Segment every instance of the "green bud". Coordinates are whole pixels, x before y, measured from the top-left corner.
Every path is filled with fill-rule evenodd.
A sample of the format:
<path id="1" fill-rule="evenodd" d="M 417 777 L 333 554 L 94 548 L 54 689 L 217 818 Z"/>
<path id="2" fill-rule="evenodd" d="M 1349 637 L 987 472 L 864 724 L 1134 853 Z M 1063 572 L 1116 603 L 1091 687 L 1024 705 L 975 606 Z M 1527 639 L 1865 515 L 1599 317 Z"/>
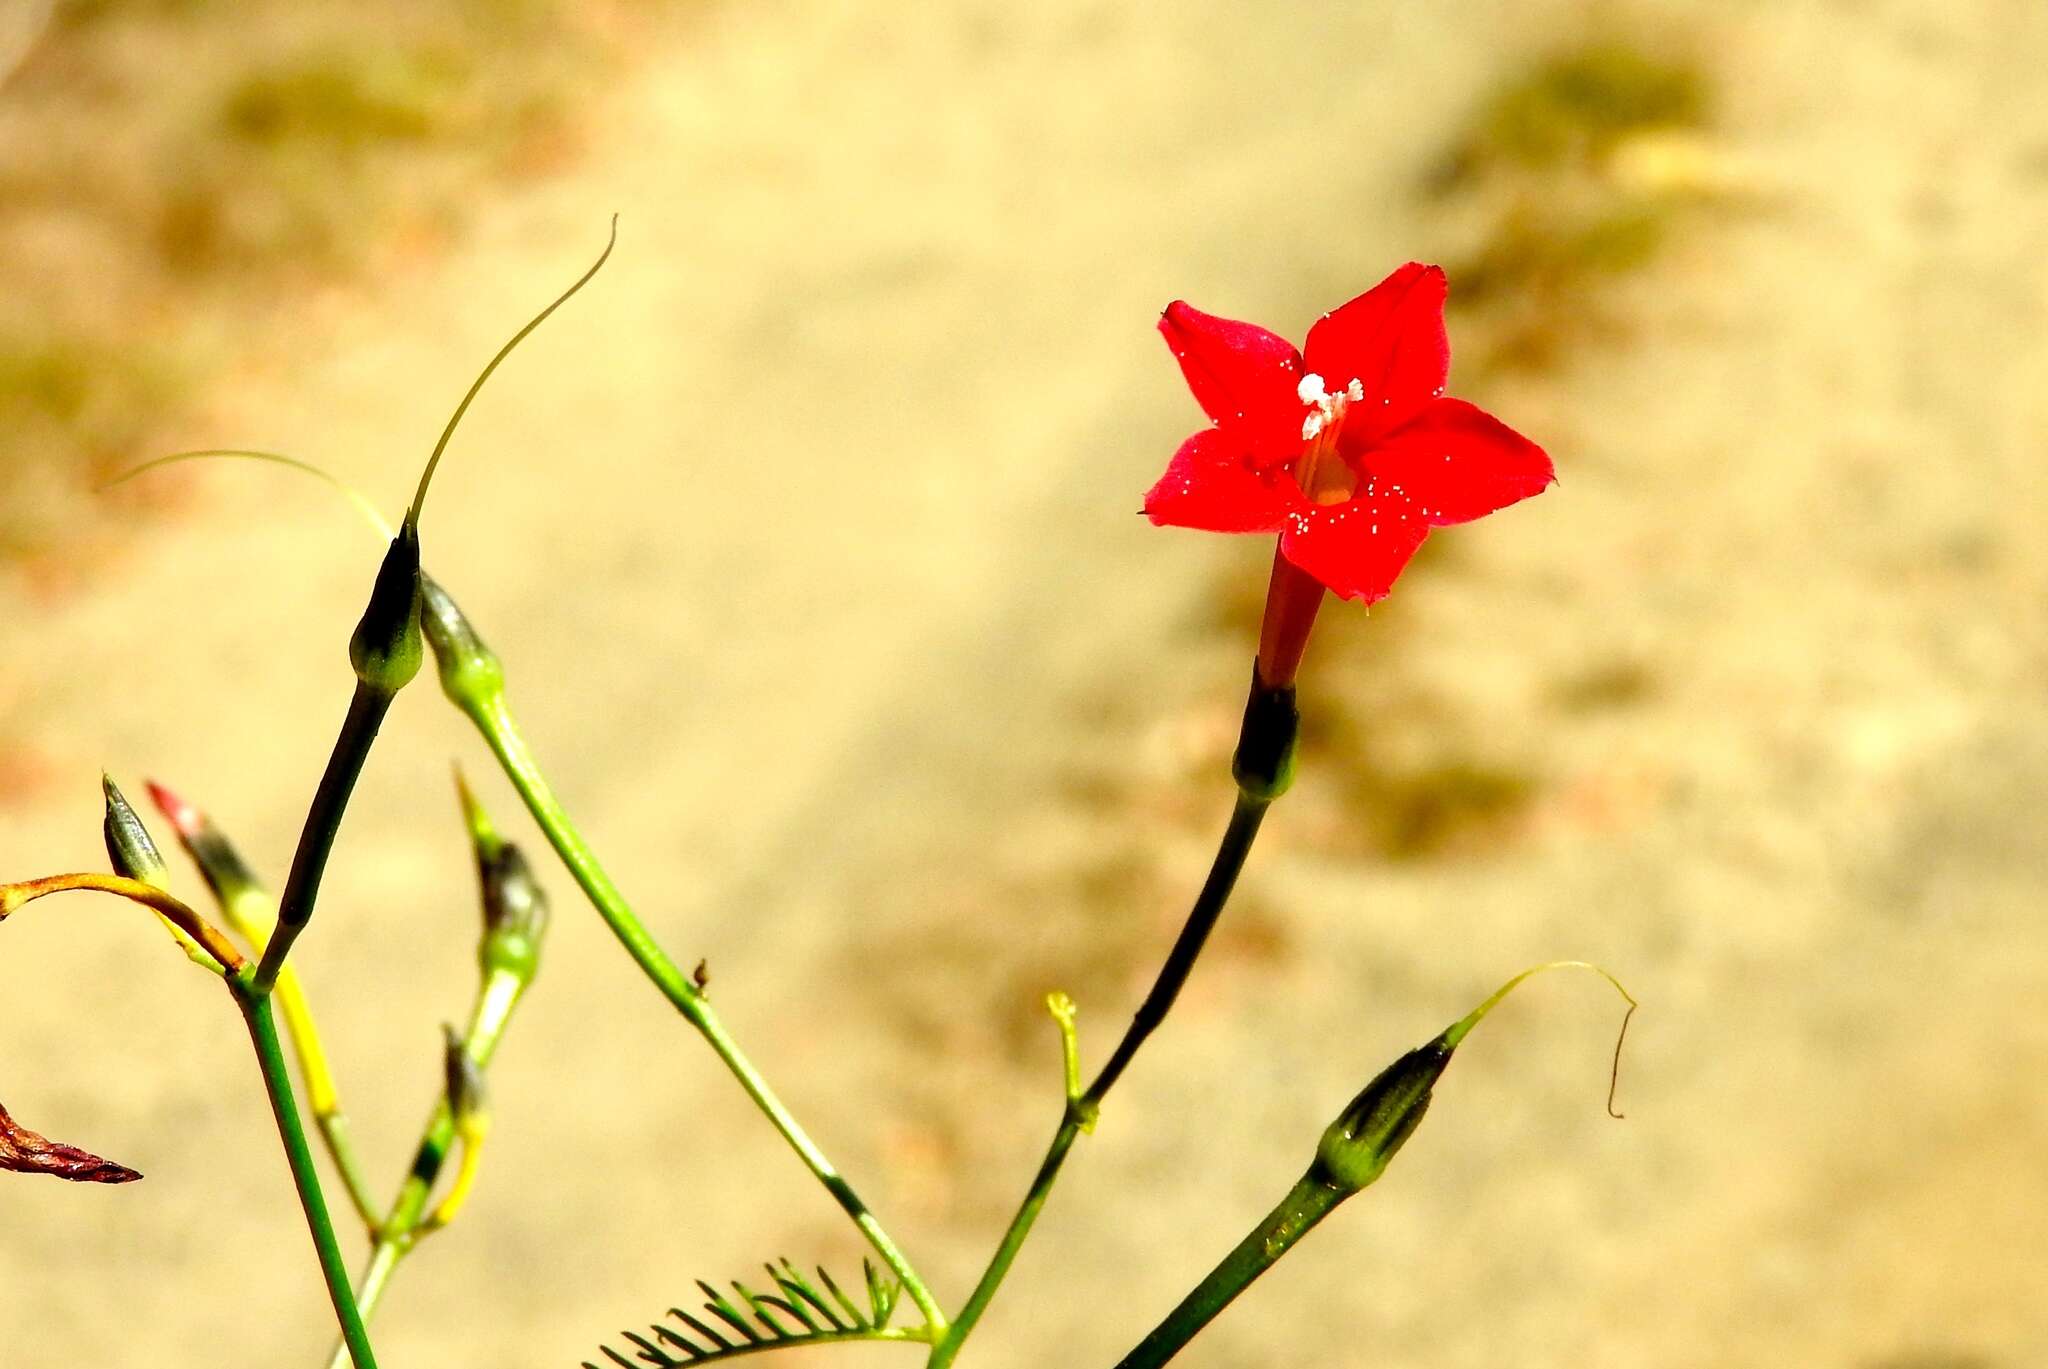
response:
<path id="1" fill-rule="evenodd" d="M 1233 775 L 1245 797 L 1269 803 L 1286 792 L 1293 780 L 1300 720 L 1293 686 L 1270 687 L 1262 682 L 1255 661 L 1252 684 L 1242 722 L 1239 742 L 1233 757 Z"/>
<path id="2" fill-rule="evenodd" d="M 485 929 L 479 948 L 479 965 L 486 976 L 497 970 L 506 970 L 529 984 L 537 971 L 540 953 L 549 918 L 549 905 L 545 894 L 518 846 L 506 843 L 488 854 L 478 849 Z"/>
<path id="3" fill-rule="evenodd" d="M 105 807 L 103 834 L 107 852 L 116 874 L 162 889 L 168 888 L 168 871 L 166 863 L 139 817 L 110 777 L 103 775 Z"/>
<path id="4" fill-rule="evenodd" d="M 392 540 L 378 572 L 369 601 L 350 641 L 350 661 L 359 679 L 367 686 L 393 696 L 416 676 L 422 660 L 420 617 L 421 585 L 420 550 L 416 530 L 409 522 Z"/>
<path id="5" fill-rule="evenodd" d="M 1421 1047 L 1406 1053 L 1369 1083 L 1323 1134 L 1311 1173 L 1346 1192 L 1354 1192 L 1375 1182 L 1418 1126 L 1429 1104 L 1433 1087 L 1449 1063 L 1454 1048 L 1442 1035 Z"/>
<path id="6" fill-rule="evenodd" d="M 444 692 L 451 701 L 468 711 L 503 693 L 504 677 L 501 662 L 482 641 L 456 602 L 430 577 L 422 577 L 422 624 L 427 642 L 434 652 Z"/>

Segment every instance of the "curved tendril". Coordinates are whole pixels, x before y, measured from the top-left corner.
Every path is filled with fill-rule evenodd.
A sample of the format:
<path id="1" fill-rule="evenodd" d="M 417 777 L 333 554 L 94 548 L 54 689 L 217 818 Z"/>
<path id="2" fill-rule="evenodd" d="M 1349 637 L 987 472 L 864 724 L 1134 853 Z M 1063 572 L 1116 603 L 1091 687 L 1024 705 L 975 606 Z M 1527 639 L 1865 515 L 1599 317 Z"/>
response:
<path id="1" fill-rule="evenodd" d="M 1609 1116 L 1621 1121 L 1625 1116 L 1614 1109 L 1614 1101 L 1617 1090 L 1621 1055 L 1629 1024 L 1639 1005 L 1614 975 L 1599 965 L 1579 960 L 1561 960 L 1533 966 L 1512 977 L 1472 1011 L 1446 1031 L 1443 1040 L 1454 1049 L 1474 1027 L 1523 982 L 1537 974 L 1554 969 L 1581 968 L 1599 975 L 1615 988 L 1628 1006 L 1617 1033 L 1610 1072 L 1610 1085 L 1606 1101 L 1606 1109 Z"/>
<path id="2" fill-rule="evenodd" d="M 317 465 L 285 454 L 255 449 L 201 449 L 179 452 L 151 459 L 124 472 L 96 487 L 96 492 L 104 492 L 158 468 L 187 461 L 217 458 L 237 458 L 264 461 L 284 466 L 319 479 L 346 498 L 376 531 L 387 541 L 395 535 L 390 525 L 365 495 Z"/>
<path id="3" fill-rule="evenodd" d="M 425 466 L 413 501 L 405 517 L 405 526 L 416 529 L 427 490 L 452 435 L 480 390 L 497 368 L 516 347 L 555 311 L 583 288 L 605 264 L 615 245 L 618 216 L 613 214 L 608 242 L 596 261 L 566 290 L 531 319 L 503 345 L 478 375 L 450 417 Z"/>

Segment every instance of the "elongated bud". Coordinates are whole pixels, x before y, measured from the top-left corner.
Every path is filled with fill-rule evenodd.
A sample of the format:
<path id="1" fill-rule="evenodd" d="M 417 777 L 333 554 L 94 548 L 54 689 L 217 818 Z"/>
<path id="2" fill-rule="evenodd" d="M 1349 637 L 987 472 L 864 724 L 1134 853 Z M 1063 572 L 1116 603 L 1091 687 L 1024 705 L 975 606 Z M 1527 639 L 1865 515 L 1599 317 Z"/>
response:
<path id="1" fill-rule="evenodd" d="M 459 707 L 471 713 L 503 693 L 504 675 L 500 660 L 482 641 L 461 609 L 440 585 L 430 577 L 422 577 L 422 625 L 426 639 L 434 653 L 444 693 Z"/>
<path id="2" fill-rule="evenodd" d="M 225 908 L 236 908 L 252 894 L 260 894 L 260 882 L 234 846 L 203 811 L 164 786 L 151 780 L 147 785 L 153 802 L 171 825 L 217 901 Z"/>
<path id="3" fill-rule="evenodd" d="M 416 530 L 409 521 L 392 540 L 378 571 L 370 599 L 350 641 L 350 661 L 359 679 L 367 686 L 393 696 L 417 674 L 422 660 L 420 617 L 421 589 L 420 550 Z"/>
<path id="4" fill-rule="evenodd" d="M 116 873 L 160 889 L 168 889 L 168 871 L 166 863 L 139 817 L 110 777 L 103 775 L 103 791 L 105 803 L 103 835 L 107 852 Z"/>
<path id="5" fill-rule="evenodd" d="M 1583 968 L 1603 977 L 1629 1005 L 1617 1035 L 1607 1103 L 1610 1116 L 1621 1117 L 1613 1108 L 1613 1095 L 1618 1076 L 1621 1049 L 1636 1003 L 1618 981 L 1600 966 L 1578 961 L 1558 961 L 1535 966 L 1512 977 L 1479 1005 L 1426 1044 L 1406 1053 L 1369 1083 L 1324 1133 L 1310 1174 L 1345 1192 L 1354 1192 L 1374 1182 L 1413 1133 L 1428 1108 L 1434 1087 L 1456 1050 L 1475 1027 L 1513 991 L 1533 975 L 1557 968 Z"/>
<path id="6" fill-rule="evenodd" d="M 1344 1110 L 1323 1135 L 1317 1151 L 1315 1174 L 1345 1192 L 1354 1192 L 1376 1181 L 1422 1120 L 1430 1101 L 1434 1085 L 1449 1063 L 1454 1048 L 1441 1036 L 1407 1053 L 1378 1075 Z"/>
<path id="7" fill-rule="evenodd" d="M 1251 688 L 1244 713 L 1239 742 L 1233 757 L 1233 775 L 1246 798 L 1269 803 L 1288 790 L 1293 780 L 1300 719 L 1293 685 L 1271 685 L 1262 680 L 1259 663 L 1255 660 Z"/>
<path id="8" fill-rule="evenodd" d="M 518 846 L 506 843 L 488 857 L 479 856 L 485 930 L 479 948 L 479 966 L 487 976 L 495 970 L 507 970 L 529 984 L 537 972 L 541 949 L 549 918 L 549 901 Z"/>

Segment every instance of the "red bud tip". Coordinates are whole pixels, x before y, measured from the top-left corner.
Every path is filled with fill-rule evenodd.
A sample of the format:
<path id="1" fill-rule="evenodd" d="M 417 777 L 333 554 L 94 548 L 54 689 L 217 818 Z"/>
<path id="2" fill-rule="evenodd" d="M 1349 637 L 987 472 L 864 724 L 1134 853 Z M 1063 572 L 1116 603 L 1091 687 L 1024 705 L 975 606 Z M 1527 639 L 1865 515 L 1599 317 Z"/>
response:
<path id="1" fill-rule="evenodd" d="M 194 806 L 155 780 L 146 780 L 146 786 L 156 807 L 182 837 L 190 838 L 203 830 L 206 824 L 204 814 Z"/>

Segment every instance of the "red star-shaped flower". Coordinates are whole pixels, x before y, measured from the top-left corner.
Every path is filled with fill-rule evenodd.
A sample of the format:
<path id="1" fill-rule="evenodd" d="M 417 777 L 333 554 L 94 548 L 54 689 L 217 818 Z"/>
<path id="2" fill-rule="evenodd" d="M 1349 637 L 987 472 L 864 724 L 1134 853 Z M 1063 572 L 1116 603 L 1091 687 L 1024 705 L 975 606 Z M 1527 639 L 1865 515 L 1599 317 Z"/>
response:
<path id="1" fill-rule="evenodd" d="M 1545 451 L 1475 406 L 1443 395 L 1450 357 L 1442 314 L 1447 284 L 1440 268 L 1409 262 L 1367 292 L 1323 317 L 1310 329 L 1304 354 L 1265 328 L 1211 316 L 1177 300 L 1166 309 L 1159 326 L 1212 425 L 1186 440 L 1144 502 L 1153 523 L 1227 532 L 1279 533 L 1277 572 L 1291 566 L 1345 599 L 1381 600 L 1432 527 L 1470 521 L 1541 491 L 1555 479 Z"/>
<path id="2" fill-rule="evenodd" d="M 1342 597 L 1372 602 L 1384 597 L 1431 527 L 1469 521 L 1539 492 L 1555 480 L 1552 464 L 1542 449 L 1470 403 L 1443 396 L 1450 355 L 1442 316 L 1447 284 L 1440 268 L 1409 262 L 1369 291 L 1321 318 L 1309 331 L 1304 357 L 1289 342 L 1257 326 L 1213 317 L 1177 300 L 1166 309 L 1159 326 L 1212 426 L 1187 439 L 1145 501 L 1145 513 L 1157 524 L 1230 532 L 1278 532 L 1281 556 Z"/>

